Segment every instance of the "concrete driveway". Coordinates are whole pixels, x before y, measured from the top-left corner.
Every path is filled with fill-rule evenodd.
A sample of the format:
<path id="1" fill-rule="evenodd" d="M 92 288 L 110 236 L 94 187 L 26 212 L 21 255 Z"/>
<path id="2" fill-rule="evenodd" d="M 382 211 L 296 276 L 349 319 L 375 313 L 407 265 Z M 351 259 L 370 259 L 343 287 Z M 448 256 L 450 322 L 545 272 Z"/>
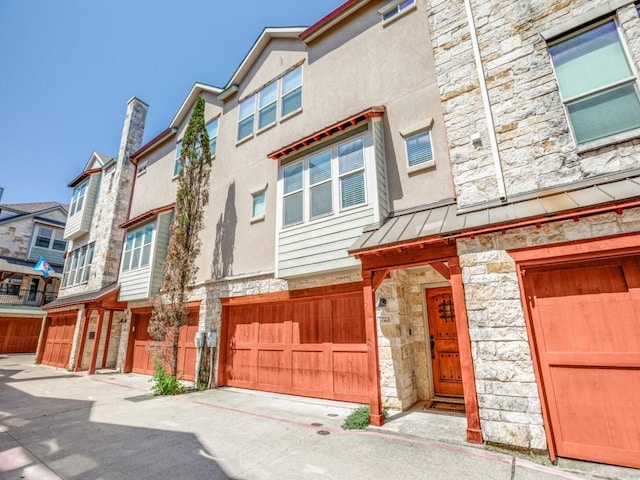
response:
<path id="1" fill-rule="evenodd" d="M 147 377 L 133 374 L 82 375 L 33 364 L 33 355 L 0 355 L 0 479 L 9 479 L 337 479 L 454 479 L 527 480 L 596 478 L 591 475 L 575 473 L 504 454 L 456 443 L 455 439 L 445 442 L 417 437 L 410 432 L 432 431 L 405 415 L 391 421 L 385 428 L 354 432 L 341 430 L 340 426 L 354 405 L 229 389 L 220 389 L 171 397 L 151 397 Z M 618 469 L 612 478 L 638 478 L 626 475 L 626 469 Z M 600 471 L 594 473 L 601 479 L 604 475 Z"/>

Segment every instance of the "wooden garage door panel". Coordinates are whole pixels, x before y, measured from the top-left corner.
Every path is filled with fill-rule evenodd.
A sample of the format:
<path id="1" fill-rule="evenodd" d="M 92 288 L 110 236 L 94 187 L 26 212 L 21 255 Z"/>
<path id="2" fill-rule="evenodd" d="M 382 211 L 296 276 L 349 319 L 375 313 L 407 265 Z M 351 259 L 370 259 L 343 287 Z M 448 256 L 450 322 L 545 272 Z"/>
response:
<path id="1" fill-rule="evenodd" d="M 552 433 L 558 455 L 640 468 L 640 352 L 640 296 L 637 290 L 639 273 L 637 258 L 621 258 L 525 270 L 525 283 L 533 330 Z"/>
<path id="2" fill-rule="evenodd" d="M 257 305 L 229 307 L 227 330 L 228 340 L 223 381 L 229 385 L 285 393 L 351 401 L 367 401 L 367 364 L 362 294 L 358 293 L 349 295 Z"/>
<path id="3" fill-rule="evenodd" d="M 42 320 L 41 318 L 0 318 L 0 353 L 32 353 L 36 351 Z"/>
<path id="4" fill-rule="evenodd" d="M 68 367 L 75 325 L 75 315 L 68 317 L 52 317 L 49 321 L 47 328 L 42 363 L 48 365 L 64 368 Z"/>

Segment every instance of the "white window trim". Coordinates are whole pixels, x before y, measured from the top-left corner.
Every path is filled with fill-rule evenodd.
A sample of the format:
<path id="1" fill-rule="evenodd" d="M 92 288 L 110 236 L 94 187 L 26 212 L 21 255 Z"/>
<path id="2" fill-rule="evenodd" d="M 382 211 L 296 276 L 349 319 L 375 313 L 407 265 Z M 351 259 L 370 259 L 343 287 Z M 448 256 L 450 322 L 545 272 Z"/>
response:
<path id="1" fill-rule="evenodd" d="M 140 176 L 146 173 L 147 168 L 148 164 L 148 160 L 146 159 L 144 159 L 139 162 L 137 166 L 137 176 Z"/>
<path id="2" fill-rule="evenodd" d="M 69 211 L 69 217 L 73 216 L 81 212 L 84 208 L 86 204 L 86 200 L 87 192 L 89 188 L 89 179 L 86 179 L 81 183 L 74 188 L 70 204 Z M 77 204 L 80 199 L 82 199 L 82 206 L 77 210 Z M 82 195 L 79 194 L 84 186 L 84 191 Z"/>
<path id="3" fill-rule="evenodd" d="M 262 187 L 255 189 L 250 192 L 252 200 L 251 203 L 251 215 L 250 222 L 251 224 L 259 222 L 265 220 L 266 210 L 266 203 L 267 199 L 266 194 L 268 183 Z M 254 205 L 254 200 L 257 195 L 263 193 L 264 193 L 264 198 L 265 210 L 262 215 L 255 216 L 253 215 Z"/>
<path id="4" fill-rule="evenodd" d="M 405 158 L 405 165 L 408 174 L 412 174 L 434 168 L 436 165 L 436 153 L 434 148 L 433 127 L 434 120 L 430 117 L 426 121 L 419 124 L 415 124 L 409 127 L 400 130 L 400 134 L 403 138 Z M 429 131 L 431 143 L 432 155 L 432 160 L 412 167 L 409 164 L 409 154 L 408 154 L 406 138 L 424 131 Z"/>
<path id="5" fill-rule="evenodd" d="M 238 102 L 238 116 L 236 134 L 236 144 L 240 144 L 254 137 L 256 133 L 256 117 L 257 97 L 259 92 L 256 92 L 251 95 L 245 98 Z M 240 126 L 241 122 L 247 119 L 252 116 L 252 128 L 251 133 L 241 138 L 238 138 Z M 253 106 L 252 113 L 248 114 L 243 117 L 240 116 L 241 109 L 241 105 L 246 102 L 251 100 L 253 101 Z"/>
<path id="6" fill-rule="evenodd" d="M 303 106 L 304 78 L 304 72 L 303 65 L 299 65 L 284 73 L 278 80 L 279 84 L 278 109 L 278 116 L 280 122 L 285 121 L 299 113 L 303 111 Z M 282 110 L 283 100 L 284 96 L 289 94 L 296 89 L 293 89 L 285 93 L 282 89 L 282 78 L 300 68 L 301 74 L 300 86 L 295 88 L 298 89 L 299 88 L 301 92 L 301 102 L 300 107 L 282 116 Z"/>
<path id="7" fill-rule="evenodd" d="M 216 140 L 216 152 L 212 152 L 211 155 L 211 159 L 215 159 L 218 148 L 219 131 L 220 127 L 220 121 L 221 115 L 216 116 L 205 123 L 205 128 L 212 123 L 217 121 L 218 123 L 216 131 L 216 136 L 214 137 Z M 212 137 L 209 137 L 209 141 L 211 145 L 211 141 Z"/>
<path id="8" fill-rule="evenodd" d="M 176 147 L 174 157 L 174 164 L 172 180 L 176 180 L 179 176 L 182 168 L 178 169 L 177 166 L 178 165 L 180 160 L 180 156 L 178 154 L 179 151 L 181 154 L 181 149 L 182 139 L 180 139 L 180 140 L 176 142 Z"/>
<path id="9" fill-rule="evenodd" d="M 394 0 L 380 8 L 378 11 L 382 18 L 383 26 L 389 25 L 410 12 L 417 9 L 417 1 L 413 0 L 413 3 L 401 9 L 400 10 L 400 5 L 406 1 L 404 0 Z M 384 19 L 384 15 L 385 15 L 394 10 L 394 8 L 398 12 L 388 19 Z"/>
<path id="10" fill-rule="evenodd" d="M 369 206 L 370 202 L 370 188 L 369 181 L 371 165 L 367 157 L 367 131 L 348 138 L 343 141 L 334 143 L 298 159 L 280 166 L 278 176 L 281 186 L 278 193 L 279 229 L 284 231 L 304 225 L 308 225 L 328 219 L 337 217 L 346 212 Z M 311 218 L 309 159 L 327 150 L 331 150 L 332 154 L 332 174 L 331 178 L 332 188 L 332 212 Z M 339 168 L 338 147 L 362 138 L 363 146 L 363 166 L 340 175 Z M 350 176 L 361 172 L 363 173 L 364 196 L 364 202 L 342 208 L 341 188 L 340 179 Z M 284 225 L 284 198 L 300 191 L 303 193 L 303 221 Z M 284 169 L 297 164 L 303 162 L 302 189 L 284 194 Z"/>
<path id="11" fill-rule="evenodd" d="M 280 91 L 281 83 L 278 78 L 263 87 L 257 92 L 257 113 L 255 121 L 256 134 L 268 129 L 271 127 L 276 125 L 278 121 L 278 113 L 279 95 Z M 275 117 L 273 121 L 261 127 L 260 126 L 260 117 L 261 111 L 273 105 L 275 105 Z M 260 103 L 261 94 L 265 91 L 266 88 L 275 84 L 275 97 L 273 101 L 261 108 Z"/>
<path id="12" fill-rule="evenodd" d="M 40 248 L 49 250 L 57 252 L 64 252 L 66 249 L 67 241 L 63 239 L 64 230 L 60 229 L 60 228 L 45 224 L 36 224 L 30 248 L 30 254 L 33 248 Z M 41 228 L 46 228 L 51 229 L 52 233 L 51 237 L 49 239 L 49 247 L 41 247 L 36 245 L 38 234 Z M 65 243 L 65 249 L 61 250 L 52 248 L 56 240 L 61 241 Z M 60 234 L 57 239 L 56 234 Z"/>
<path id="13" fill-rule="evenodd" d="M 633 76 L 609 84 L 568 98 L 564 98 L 561 91 L 559 79 L 555 65 L 549 52 L 549 59 L 552 69 L 557 87 L 557 91 L 561 101 L 568 126 L 577 152 L 582 153 L 635 138 L 640 136 L 640 127 L 582 143 L 579 143 L 576 136 L 567 105 L 572 102 L 596 93 L 605 91 L 627 83 L 633 83 L 636 92 L 640 98 L 639 78 L 633 58 L 626 42 L 624 32 L 620 29 L 620 24 L 616 16 L 608 16 L 607 18 L 603 18 L 598 21 L 590 23 L 566 35 L 562 35 L 547 43 L 547 49 L 555 45 L 559 44 L 585 32 L 599 27 L 611 21 L 614 22 L 620 43 Z"/>
<path id="14" fill-rule="evenodd" d="M 64 288 L 88 283 L 90 273 L 94 258 L 95 248 L 95 243 L 93 242 L 79 247 L 70 252 L 65 263 L 64 272 L 64 282 L 62 286 Z M 86 249 L 82 266 L 77 262 L 80 252 L 84 249 Z M 76 282 L 76 278 L 80 270 L 82 270 L 82 277 Z M 87 264 L 88 253 L 91 253 L 91 261 Z M 71 269 L 71 266 L 74 260 L 76 260 L 76 264 L 75 268 Z M 73 278 L 72 280 L 69 273 L 73 273 Z"/>
<path id="15" fill-rule="evenodd" d="M 151 268 L 154 254 L 157 235 L 157 222 L 155 221 L 146 223 L 132 230 L 127 230 L 125 234 L 125 240 L 122 249 L 122 256 L 120 270 L 122 273 L 138 271 L 144 268 Z M 129 258 L 129 265 L 127 269 L 124 269 L 125 253 L 127 252 L 126 247 L 127 238 L 129 234 L 134 235 L 133 243 L 135 240 L 135 233 L 142 230 L 142 242 L 140 246 L 140 254 L 137 267 L 132 266 L 131 262 L 135 248 L 135 243 L 130 250 L 131 254 Z M 144 233 L 147 227 L 153 226 L 153 230 L 149 246 L 149 261 L 147 265 L 141 265 L 145 245 L 144 240 Z"/>

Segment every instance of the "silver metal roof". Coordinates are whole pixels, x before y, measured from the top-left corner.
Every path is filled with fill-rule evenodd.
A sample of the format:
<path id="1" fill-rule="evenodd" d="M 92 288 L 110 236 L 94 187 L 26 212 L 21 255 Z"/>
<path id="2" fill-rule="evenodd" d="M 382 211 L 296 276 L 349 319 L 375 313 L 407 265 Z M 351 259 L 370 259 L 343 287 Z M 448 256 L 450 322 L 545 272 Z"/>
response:
<path id="1" fill-rule="evenodd" d="M 437 236 L 450 236 L 485 227 L 511 223 L 528 219 L 543 218 L 574 210 L 578 211 L 585 208 L 608 204 L 640 197 L 640 170 L 611 176 L 601 177 L 566 186 L 515 197 L 507 204 L 493 204 L 460 211 L 452 198 L 438 203 L 407 211 L 393 214 L 380 225 L 365 229 L 363 233 L 350 248 L 351 253 Z"/>

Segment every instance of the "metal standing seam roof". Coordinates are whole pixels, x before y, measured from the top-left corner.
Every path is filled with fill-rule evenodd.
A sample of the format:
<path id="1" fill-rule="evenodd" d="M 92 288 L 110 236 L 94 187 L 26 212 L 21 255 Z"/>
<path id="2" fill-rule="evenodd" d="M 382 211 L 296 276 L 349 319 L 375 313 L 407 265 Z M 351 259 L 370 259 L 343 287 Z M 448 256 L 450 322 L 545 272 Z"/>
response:
<path id="1" fill-rule="evenodd" d="M 43 308 L 44 310 L 48 310 L 65 306 L 86 303 L 96 300 L 114 291 L 120 287 L 115 282 L 100 289 L 85 293 L 67 296 L 61 298 L 59 297 L 55 300 L 47 304 Z"/>
<path id="2" fill-rule="evenodd" d="M 604 205 L 640 197 L 640 173 L 635 171 L 635 175 L 621 178 L 604 177 L 597 183 L 586 184 L 584 182 L 567 187 L 563 190 L 555 189 L 545 192 L 538 192 L 536 196 L 513 201 L 509 204 L 493 206 L 460 212 L 452 199 L 393 215 L 385 220 L 382 225 L 369 227 L 363 233 L 349 249 L 350 253 L 354 253 L 431 237 L 448 237 L 484 227 L 505 225 L 507 227 L 514 222 L 552 217 L 559 214 Z"/>

